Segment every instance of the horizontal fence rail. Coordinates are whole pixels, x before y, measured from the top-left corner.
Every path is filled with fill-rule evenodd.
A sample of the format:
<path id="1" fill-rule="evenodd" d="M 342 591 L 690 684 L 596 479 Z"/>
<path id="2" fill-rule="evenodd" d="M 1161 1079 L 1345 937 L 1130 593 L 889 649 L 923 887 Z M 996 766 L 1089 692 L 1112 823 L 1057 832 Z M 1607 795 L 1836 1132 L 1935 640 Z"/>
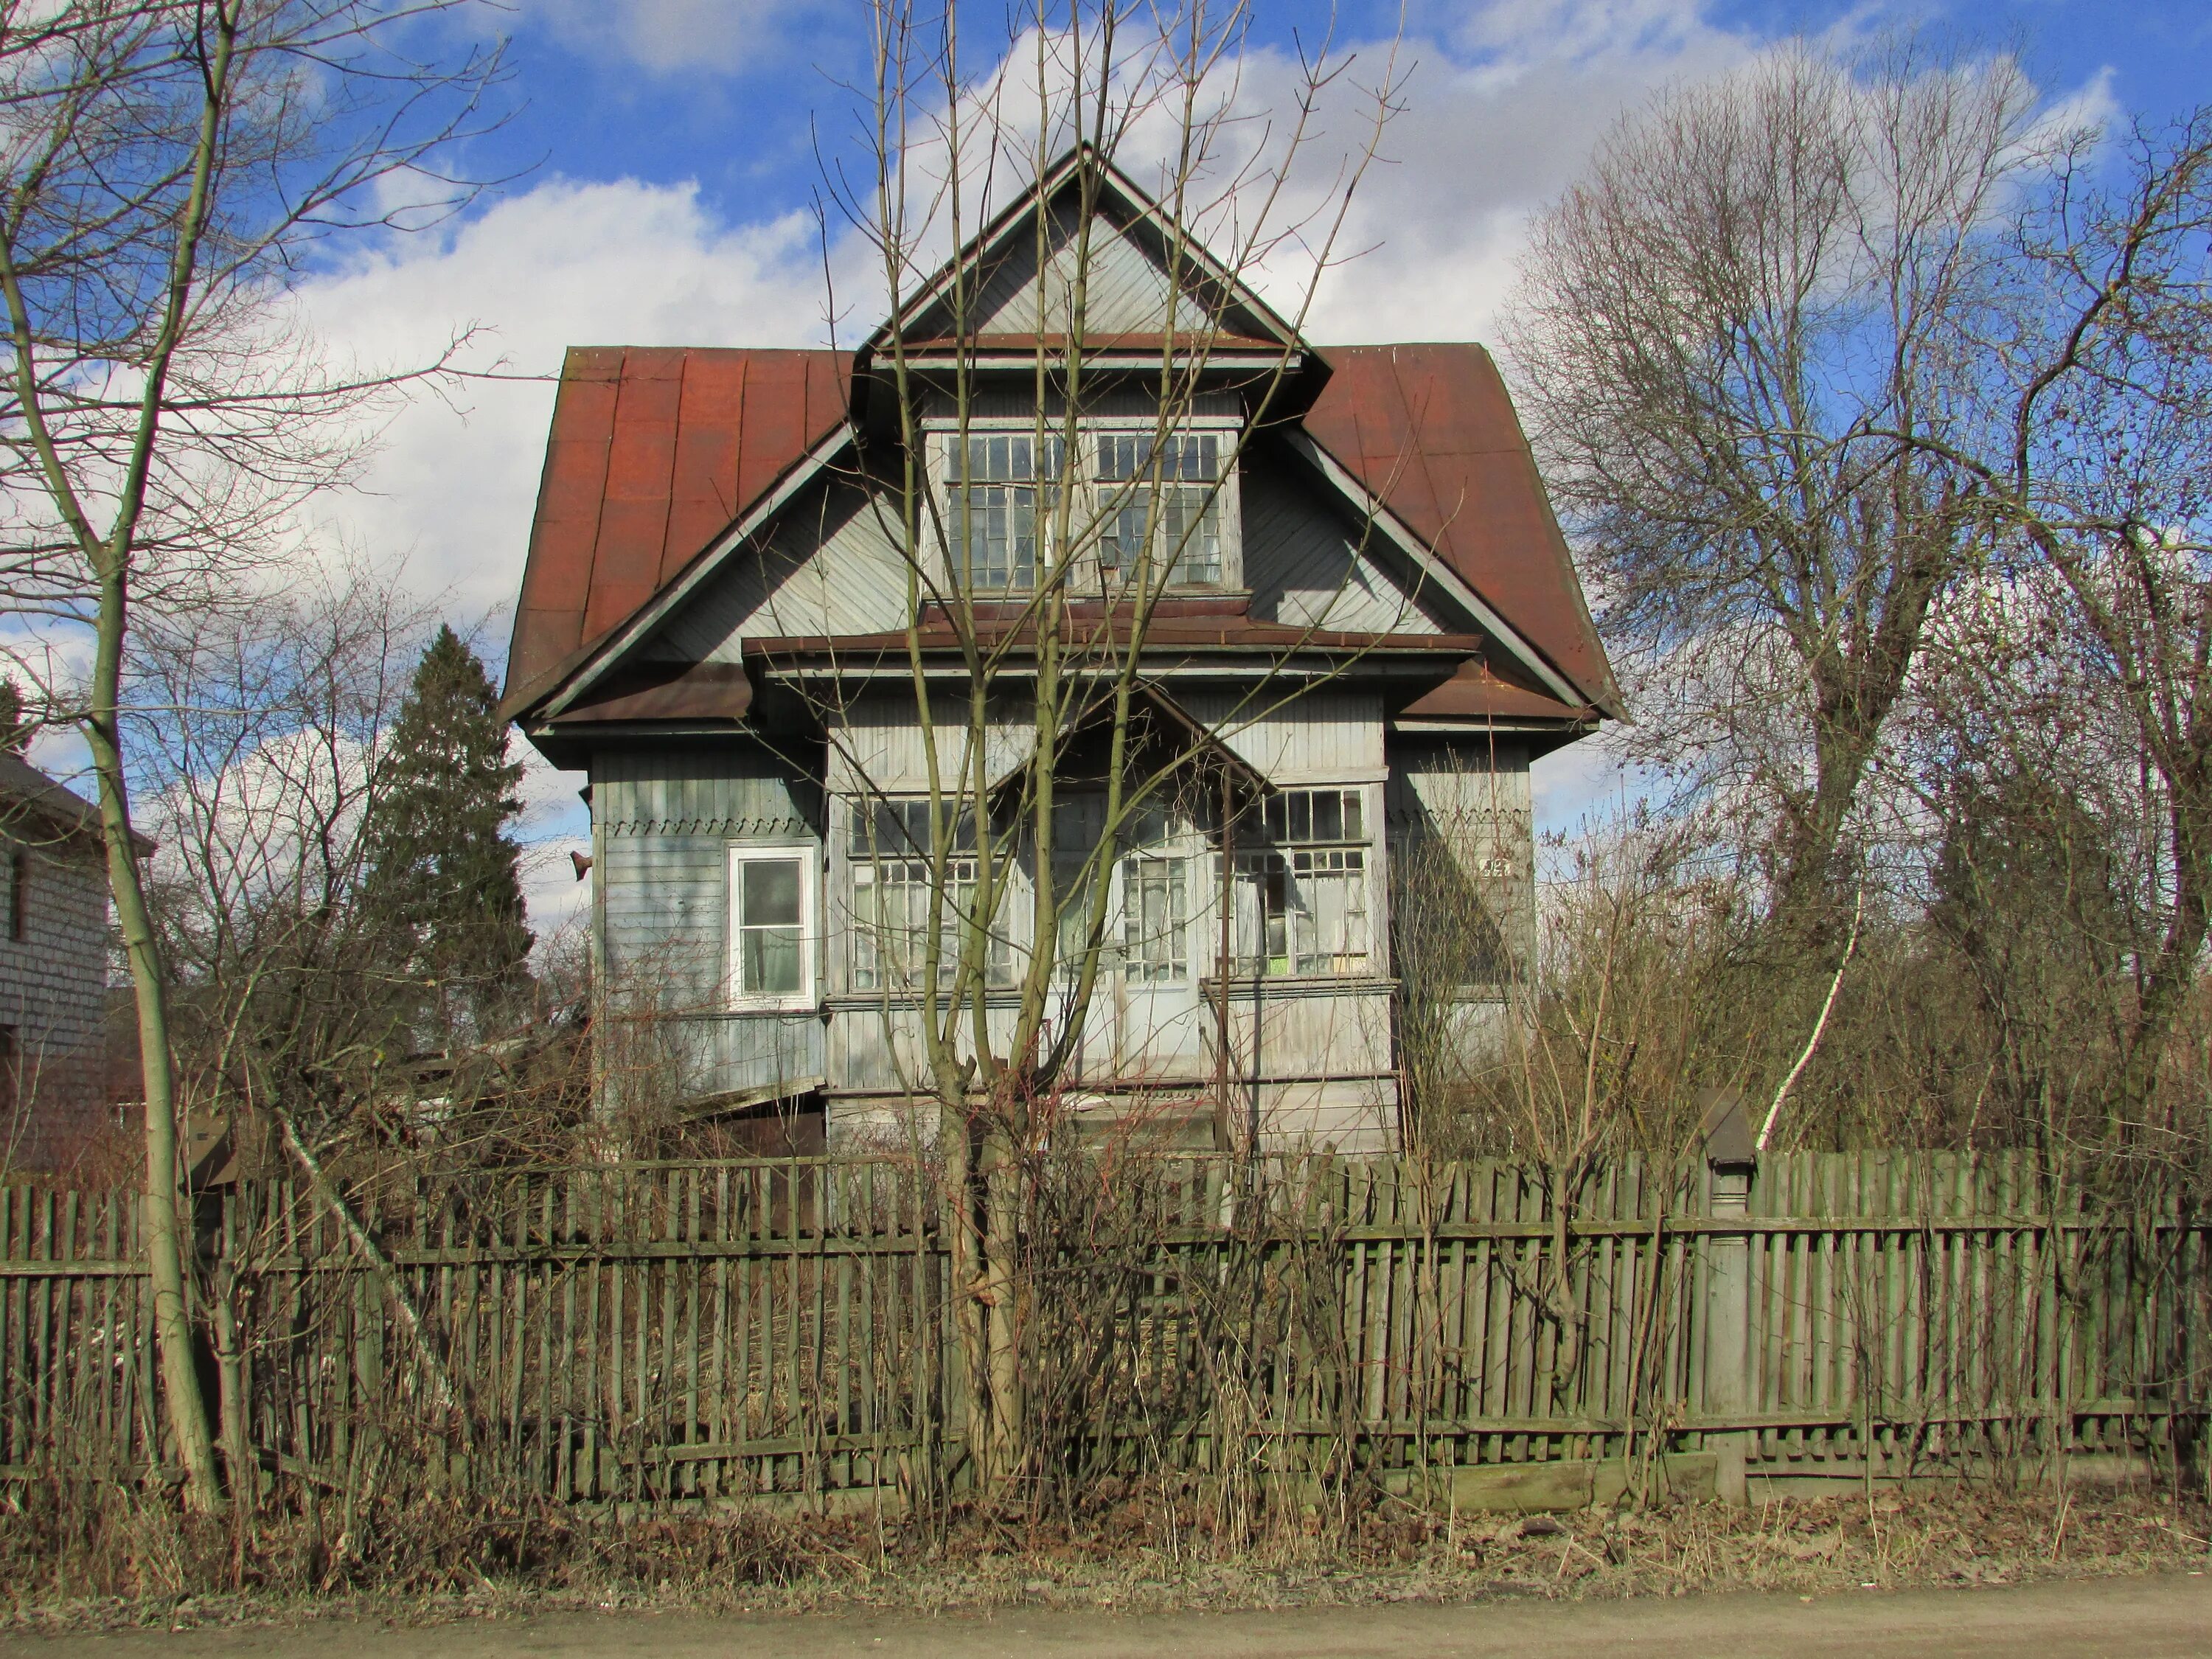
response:
<path id="1" fill-rule="evenodd" d="M 2206 1382 L 2207 1224 L 2176 1198 L 2103 1207 L 2023 1153 L 1778 1155 L 1734 1190 L 1711 1173 L 1608 1165 L 1565 1189 L 1540 1172 L 1494 1163 L 1426 1168 L 1400 1159 L 1103 1161 L 1033 1197 L 1021 1295 L 1028 1398 L 1066 1474 L 1182 1468 L 1325 1477 L 1721 1452 L 1756 1476 L 1866 1475 L 2076 1453 L 2166 1454 L 2195 1440 Z M 353 1193 L 346 1218 L 304 1188 L 276 1182 L 198 1196 L 197 1320 L 220 1442 L 231 1470 L 349 1492 L 368 1482 L 623 1503 L 902 1492 L 961 1478 L 967 1382 L 946 1202 L 929 1170 L 896 1163 L 821 1159 L 469 1172 Z M 0 1188 L 0 1476 L 138 1478 L 165 1465 L 136 1197 Z"/>

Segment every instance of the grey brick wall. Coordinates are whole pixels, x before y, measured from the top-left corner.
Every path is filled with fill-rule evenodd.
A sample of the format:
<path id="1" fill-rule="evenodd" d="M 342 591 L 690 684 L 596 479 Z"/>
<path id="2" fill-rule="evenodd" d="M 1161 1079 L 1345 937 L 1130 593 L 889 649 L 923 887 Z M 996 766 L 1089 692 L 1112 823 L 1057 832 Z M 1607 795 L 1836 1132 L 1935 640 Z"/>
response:
<path id="1" fill-rule="evenodd" d="M 20 1089 L 0 1127 L 0 1166 L 51 1167 L 70 1162 L 103 1120 L 100 1092 L 108 905 L 103 860 L 96 847 L 41 838 L 20 828 L 0 828 L 0 1025 L 13 1028 Z M 16 858 L 25 860 L 20 886 L 13 874 Z M 12 908 L 19 890 L 23 902 L 20 925 Z"/>

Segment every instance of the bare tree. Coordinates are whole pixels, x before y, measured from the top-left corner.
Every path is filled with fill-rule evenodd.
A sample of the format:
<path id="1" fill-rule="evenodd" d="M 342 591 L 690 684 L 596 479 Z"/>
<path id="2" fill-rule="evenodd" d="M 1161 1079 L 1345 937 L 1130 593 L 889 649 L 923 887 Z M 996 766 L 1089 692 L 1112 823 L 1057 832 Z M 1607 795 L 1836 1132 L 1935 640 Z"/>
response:
<path id="1" fill-rule="evenodd" d="M 1956 627 L 1949 659 L 1974 737 L 1996 746 L 2007 769 L 2057 787 L 2102 828 L 2091 862 L 2117 858 L 2132 922 L 2117 941 L 2131 978 L 2110 1130 L 2126 1138 L 2145 1127 L 2172 1032 L 2196 982 L 2212 918 L 2212 526 L 2207 509 L 2212 447 L 2212 112 L 2162 129 L 2138 126 L 2115 141 L 2080 134 L 2004 226 L 2005 288 L 1966 343 L 1984 365 L 1966 421 L 1944 431 L 1887 426 L 1877 436 L 1932 458 L 1965 483 L 1964 504 L 2001 557 Z"/>
<path id="2" fill-rule="evenodd" d="M 436 63 L 410 55 L 453 0 L 65 0 L 0 5 L 0 102 L 8 111 L 0 189 L 0 304 L 4 304 L 7 398 L 0 405 L 0 473 L 7 483 L 11 527 L 0 574 L 14 605 L 90 633 L 93 669 L 73 711 L 97 773 L 112 894 L 137 997 L 146 1096 L 148 1257 L 170 1426 L 193 1505 L 213 1510 L 222 1500 L 191 1352 L 184 1255 L 177 1218 L 176 1104 L 162 963 L 134 847 L 124 689 L 135 611 L 208 603 L 240 580 L 303 496 L 343 477 L 362 452 L 360 416 L 396 377 L 334 373 L 288 319 L 283 284 L 319 240 L 342 231 L 418 222 L 455 201 L 456 189 L 431 172 L 433 155 L 468 128 L 500 62 L 495 52 Z"/>
<path id="3" fill-rule="evenodd" d="M 126 696 L 141 714 L 143 738 L 134 761 L 143 826 L 155 842 L 148 894 L 171 984 L 172 1036 L 180 1097 L 213 1114 L 280 1112 L 320 1146 L 404 1050 L 406 1000 L 394 978 L 391 923 L 363 891 L 369 837 L 384 781 L 392 725 L 429 618 L 427 608 L 402 596 L 391 578 L 344 566 L 248 605 L 187 611 L 143 627 Z"/>
<path id="4" fill-rule="evenodd" d="M 1909 51 L 1858 66 L 1796 47 L 1722 78 L 1668 91 L 1610 134 L 1585 178 L 1535 228 L 1511 345 L 1555 492 L 1578 522 L 1611 637 L 1638 649 L 1646 671 L 1638 693 L 1640 753 L 1752 805 L 1771 827 L 1770 916 L 1782 940 L 1827 955 L 1841 947 L 1835 902 L 1852 884 L 1838 861 L 1866 784 L 1922 652 L 1932 607 L 1989 544 L 1972 477 L 1942 447 L 1971 424 L 1989 364 L 1971 345 L 2008 282 L 2001 213 L 2051 159 L 2037 136 L 2035 94 L 2010 59 L 1932 63 Z"/>
<path id="5" fill-rule="evenodd" d="M 1175 887 L 1123 902 L 1123 864 L 1181 836 L 1218 848 L 1223 946 L 1215 975 L 1220 1042 L 1227 1037 L 1229 975 L 1257 946 L 1232 937 L 1237 823 L 1256 838 L 1257 779 L 1218 737 L 1314 683 L 1264 673 L 1235 706 L 1194 722 L 1162 693 L 1147 646 L 1170 590 L 1219 580 L 1218 515 L 1242 453 L 1297 364 L 1297 326 L 1324 270 L 1395 88 L 1394 58 L 1367 66 L 1352 137 L 1310 187 L 1322 97 L 1352 66 L 1326 46 L 1300 68 L 1265 145 L 1236 120 L 1243 7 L 1139 13 L 1112 4 L 1023 12 L 1006 70 L 975 86 L 952 12 L 884 0 L 874 8 L 866 173 L 836 179 L 837 203 L 873 252 L 894 318 L 862 350 L 887 439 L 867 459 L 871 509 L 906 579 L 902 702 L 927 787 L 892 788 L 830 653 L 792 667 L 821 714 L 842 792 L 859 799 L 848 843 L 874 878 L 858 891 L 850 931 L 882 995 L 888 1048 L 912 1057 L 907 1085 L 933 1109 L 956 1216 L 954 1273 L 970 1378 L 969 1445 L 988 1490 L 1021 1473 L 1025 1286 L 1016 1271 L 1024 1224 L 1024 1164 L 1055 1131 L 1057 1102 L 1087 1076 L 1142 1068 L 1098 1024 L 1103 986 L 1146 971 L 1148 949 L 1180 949 L 1163 920 L 1205 898 Z M 1167 278 L 1163 312 L 1110 370 L 1099 367 L 1106 204 L 1124 169 L 1164 211 L 1140 227 Z M 1020 258 L 1038 275 L 1011 307 L 984 275 L 940 263 L 1033 185 L 1046 197 Z M 1018 333 L 1026 429 L 981 425 L 992 394 L 984 362 L 1005 329 Z M 1266 268 L 1275 313 L 1256 321 L 1239 287 Z M 1250 420 L 1198 419 L 1225 394 Z M 1123 416 L 1104 448 L 1091 424 L 1106 409 Z M 1225 384 L 1221 362 L 1247 359 Z"/>

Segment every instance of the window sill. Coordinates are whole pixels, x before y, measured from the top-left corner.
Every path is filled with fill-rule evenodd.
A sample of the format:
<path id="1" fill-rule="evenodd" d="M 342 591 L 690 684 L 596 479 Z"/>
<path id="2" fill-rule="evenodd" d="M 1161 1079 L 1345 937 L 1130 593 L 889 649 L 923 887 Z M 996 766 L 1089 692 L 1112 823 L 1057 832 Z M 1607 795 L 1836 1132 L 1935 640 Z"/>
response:
<path id="1" fill-rule="evenodd" d="M 823 998 L 822 1011 L 830 1013 L 880 1010 L 885 1006 L 920 1008 L 924 999 L 921 990 L 900 988 L 830 992 Z M 995 1008 L 1018 1007 L 1023 994 L 1018 986 L 992 987 L 986 991 L 986 1006 Z M 938 995 L 941 1006 L 952 1000 L 949 988 Z M 960 1000 L 964 1006 L 967 998 L 964 994 Z"/>
<path id="2" fill-rule="evenodd" d="M 1363 971 L 1333 974 L 1231 975 L 1226 982 L 1232 997 L 1262 992 L 1290 997 L 1341 994 L 1361 994 L 1394 992 L 1400 983 L 1393 977 Z M 1200 988 L 1202 997 L 1218 996 L 1224 981 L 1217 975 L 1200 977 Z"/>

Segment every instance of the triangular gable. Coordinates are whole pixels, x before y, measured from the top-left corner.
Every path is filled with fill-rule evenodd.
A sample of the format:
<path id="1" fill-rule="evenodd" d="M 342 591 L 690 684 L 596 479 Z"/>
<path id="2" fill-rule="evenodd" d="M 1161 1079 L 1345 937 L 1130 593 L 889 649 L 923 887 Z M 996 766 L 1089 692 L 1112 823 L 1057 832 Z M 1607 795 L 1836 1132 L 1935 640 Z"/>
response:
<path id="1" fill-rule="evenodd" d="M 1157 336 L 1169 325 L 1290 349 L 1301 346 L 1297 331 L 1107 158 L 1086 144 L 1070 150 L 902 303 L 861 349 L 864 359 L 887 351 L 895 339 L 918 342 L 1065 334 L 1072 319 L 1066 297 L 1076 269 L 1075 234 L 1086 169 L 1094 207 L 1085 322 L 1089 337 Z M 1039 214 L 1045 215 L 1044 327 L 1039 324 Z M 969 315 L 961 326 L 956 297 L 964 277 Z M 1178 281 L 1184 303 L 1170 312 Z"/>

